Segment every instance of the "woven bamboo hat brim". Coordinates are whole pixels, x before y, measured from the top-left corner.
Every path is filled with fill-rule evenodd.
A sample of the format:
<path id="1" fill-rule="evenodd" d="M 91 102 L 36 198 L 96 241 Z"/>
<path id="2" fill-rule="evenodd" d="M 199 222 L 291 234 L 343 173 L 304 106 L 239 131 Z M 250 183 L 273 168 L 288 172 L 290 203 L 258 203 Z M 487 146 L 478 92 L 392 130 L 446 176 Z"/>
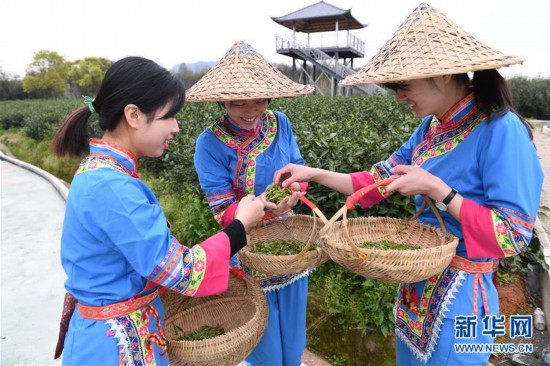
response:
<path id="1" fill-rule="evenodd" d="M 340 82 L 342 86 L 374 83 L 378 84 L 431 77 L 449 74 L 455 74 L 488 69 L 494 69 L 505 66 L 521 63 L 525 60 L 517 56 L 504 54 L 483 44 L 462 29 L 438 10 L 425 3 L 421 3 L 399 27 L 392 37 L 369 62 L 356 73 L 349 76 Z"/>
<path id="2" fill-rule="evenodd" d="M 245 42 L 240 41 L 235 43 L 218 63 L 211 69 L 194 85 L 186 92 L 186 100 L 190 102 L 224 101 L 268 98 L 270 99 L 292 97 L 310 94 L 314 91 L 314 86 L 295 83 L 279 71 L 268 62 L 251 46 Z"/>

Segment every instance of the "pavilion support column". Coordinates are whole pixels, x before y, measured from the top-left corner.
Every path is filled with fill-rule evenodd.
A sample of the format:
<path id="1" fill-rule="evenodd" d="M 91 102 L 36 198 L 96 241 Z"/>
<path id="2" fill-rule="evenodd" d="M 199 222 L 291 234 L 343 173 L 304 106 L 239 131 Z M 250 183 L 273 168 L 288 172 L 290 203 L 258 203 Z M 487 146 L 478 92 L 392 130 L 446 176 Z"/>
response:
<path id="1" fill-rule="evenodd" d="M 314 95 L 317 94 L 317 88 L 316 75 L 317 69 L 315 65 L 316 64 L 313 64 L 312 69 L 313 80 L 315 85 L 315 88 L 313 92 Z"/>

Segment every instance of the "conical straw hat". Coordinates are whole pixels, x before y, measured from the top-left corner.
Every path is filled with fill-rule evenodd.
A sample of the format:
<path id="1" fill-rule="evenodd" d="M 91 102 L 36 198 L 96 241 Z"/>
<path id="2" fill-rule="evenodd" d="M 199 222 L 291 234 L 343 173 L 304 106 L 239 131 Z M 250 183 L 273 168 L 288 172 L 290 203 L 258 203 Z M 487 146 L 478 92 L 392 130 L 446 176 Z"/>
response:
<path id="1" fill-rule="evenodd" d="M 268 62 L 251 46 L 245 42 L 239 41 L 230 48 L 221 60 L 187 91 L 186 100 L 190 102 L 217 101 L 243 100 L 248 99 L 293 97 L 313 93 L 314 87 L 310 85 L 303 85 L 292 81 L 275 68 Z"/>
<path id="2" fill-rule="evenodd" d="M 374 83 L 385 83 L 432 77 L 441 75 L 463 73 L 480 70 L 497 68 L 524 62 L 522 58 L 516 56 L 504 54 L 483 44 L 462 29 L 438 10 L 425 3 L 421 3 L 399 27 L 392 37 L 371 60 L 356 73 L 349 76 L 340 82 L 341 86 Z"/>

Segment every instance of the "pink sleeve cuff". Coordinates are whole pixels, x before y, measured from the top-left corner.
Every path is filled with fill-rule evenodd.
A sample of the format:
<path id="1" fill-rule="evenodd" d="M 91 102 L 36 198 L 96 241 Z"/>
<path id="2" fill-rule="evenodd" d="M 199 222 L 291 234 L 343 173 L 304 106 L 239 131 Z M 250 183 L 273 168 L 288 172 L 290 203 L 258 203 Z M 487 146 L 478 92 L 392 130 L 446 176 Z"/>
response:
<path id="1" fill-rule="evenodd" d="M 504 255 L 496 239 L 492 217 L 490 208 L 481 205 L 465 198 L 464 197 L 460 212 L 460 221 L 467 253 L 468 257 L 473 258 L 502 258 Z"/>
<path id="2" fill-rule="evenodd" d="M 238 206 L 238 203 L 232 203 L 224 212 L 222 216 L 220 221 L 220 225 L 225 228 L 226 227 L 234 220 L 236 211 Z"/>
<path id="3" fill-rule="evenodd" d="M 208 296 L 221 293 L 227 290 L 229 278 L 230 241 L 226 233 L 219 232 L 198 245 L 205 251 L 206 263 L 206 270 L 200 286 L 194 296 L 199 297 L 204 296 Z"/>
<path id="4" fill-rule="evenodd" d="M 353 188 L 354 192 L 355 192 L 362 188 L 372 184 L 375 182 L 373 177 L 371 173 L 367 171 L 360 172 L 350 173 Z M 362 208 L 368 208 L 381 201 L 385 198 L 379 191 L 378 189 L 374 189 L 362 197 L 359 201 Z"/>

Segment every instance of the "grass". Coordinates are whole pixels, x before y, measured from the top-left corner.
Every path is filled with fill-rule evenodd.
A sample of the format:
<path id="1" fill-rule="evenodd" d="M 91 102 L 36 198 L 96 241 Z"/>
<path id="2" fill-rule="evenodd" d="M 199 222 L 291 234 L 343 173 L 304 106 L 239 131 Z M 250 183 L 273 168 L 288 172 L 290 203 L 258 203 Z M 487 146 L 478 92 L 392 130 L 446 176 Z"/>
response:
<path id="1" fill-rule="evenodd" d="M 74 157 L 57 157 L 53 155 L 49 141 L 44 141 L 38 142 L 31 138 L 26 136 L 18 130 L 0 130 L 0 143 L 4 144 L 14 156 L 18 159 L 39 167 L 66 182 L 70 183 L 75 172 L 80 162 L 84 156 Z"/>

